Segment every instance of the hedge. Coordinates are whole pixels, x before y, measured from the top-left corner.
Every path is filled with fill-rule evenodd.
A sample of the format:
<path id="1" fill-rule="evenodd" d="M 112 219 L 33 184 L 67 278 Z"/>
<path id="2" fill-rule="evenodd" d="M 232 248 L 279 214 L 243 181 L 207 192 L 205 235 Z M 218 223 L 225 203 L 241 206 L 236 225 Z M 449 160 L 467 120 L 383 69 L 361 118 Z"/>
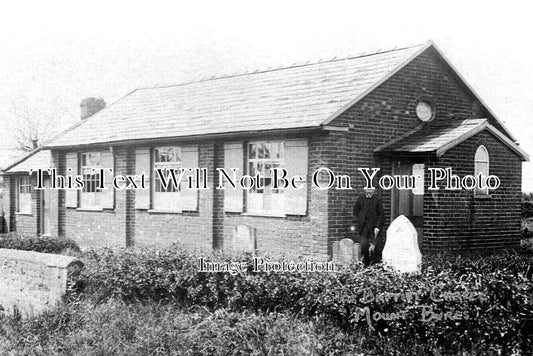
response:
<path id="1" fill-rule="evenodd" d="M 72 240 L 63 238 L 51 237 L 28 237 L 14 233 L 10 233 L 5 235 L 0 235 L 0 248 L 33 251 L 45 253 L 50 253 L 61 254 L 69 251 L 74 252 L 80 252 L 79 246 Z"/>
<path id="2" fill-rule="evenodd" d="M 533 202 L 529 202 L 527 201 L 522 203 L 522 218 L 524 219 L 533 218 Z"/>
<path id="3" fill-rule="evenodd" d="M 165 250 L 146 249 L 142 251 L 106 248 L 88 251 L 82 256 L 86 265 L 82 293 L 73 297 L 89 298 L 97 302 L 117 297 L 129 303 L 139 301 L 172 302 L 185 306 L 201 305 L 212 309 L 223 308 L 233 311 L 287 312 L 313 318 L 350 332 L 355 330 L 368 332 L 369 337 L 393 337 L 400 342 L 415 342 L 434 348 L 441 348 L 453 352 L 483 345 L 486 350 L 510 352 L 524 341 L 524 337 L 519 331 L 523 326 L 523 316 L 532 315 L 533 286 L 528 276 L 530 256 L 521 254 L 494 255 L 481 258 L 441 254 L 426 256 L 421 273 L 400 275 L 380 265 L 364 268 L 359 264 L 354 264 L 335 273 L 273 272 L 256 273 L 249 269 L 242 274 L 198 272 L 198 255 L 175 246 Z M 245 261 L 251 267 L 251 256 L 233 256 L 214 254 L 205 257 L 213 261 Z"/>

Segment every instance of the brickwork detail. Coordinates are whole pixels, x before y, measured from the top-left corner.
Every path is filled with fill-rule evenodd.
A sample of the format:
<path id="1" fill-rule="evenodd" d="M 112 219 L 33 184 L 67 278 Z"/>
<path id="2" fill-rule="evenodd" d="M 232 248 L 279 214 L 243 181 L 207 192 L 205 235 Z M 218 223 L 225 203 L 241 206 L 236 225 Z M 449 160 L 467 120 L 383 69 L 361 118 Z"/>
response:
<path id="1" fill-rule="evenodd" d="M 153 212 L 145 210 L 135 210 L 135 245 L 158 245 L 162 246 L 177 242 L 195 248 L 212 249 L 213 245 L 213 194 L 214 187 L 210 186 L 208 190 L 199 190 L 199 202 L 197 211 L 185 211 L 181 213 L 177 213 Z M 213 142 L 199 143 L 199 167 L 204 167 L 208 168 L 208 181 L 213 185 L 214 157 L 214 146 Z"/>
<path id="2" fill-rule="evenodd" d="M 352 236 L 348 228 L 353 222 L 352 209 L 357 195 L 361 193 L 364 182 L 363 176 L 356 169 L 362 167 L 381 167 L 380 175 L 392 173 L 392 165 L 395 157 L 381 157 L 374 154 L 374 149 L 411 130 L 422 123 L 416 117 L 416 103 L 421 98 L 431 102 L 436 108 L 436 120 L 447 121 L 480 118 L 488 118 L 496 128 L 500 126 L 445 66 L 433 51 L 427 51 L 418 57 L 359 102 L 335 119 L 331 124 L 348 128 L 348 132 L 334 132 L 323 138 L 320 146 L 327 154 L 327 166 L 339 173 L 353 176 L 352 184 L 355 190 L 329 190 L 329 223 L 328 234 L 330 242 Z M 428 236 L 424 248 L 443 247 L 465 248 L 487 246 L 498 247 L 516 245 L 520 220 L 519 210 L 521 186 L 521 162 L 519 157 L 511 152 L 500 143 L 493 139 L 488 141 L 489 152 L 495 152 L 491 156 L 491 174 L 502 174 L 502 186 L 491 201 L 466 199 L 473 194 L 468 192 L 450 193 L 440 192 L 425 196 L 424 236 Z M 460 174 L 474 174 L 474 153 L 478 143 L 474 137 L 448 153 L 439 161 L 426 157 L 420 158 L 431 167 L 452 167 Z M 474 221 L 471 228 L 453 216 L 473 201 L 472 207 L 477 208 L 475 217 L 469 213 Z M 386 216 L 384 230 L 391 221 L 391 191 L 378 191 L 384 203 Z M 475 233 L 479 235 L 474 242 Z M 454 199 L 461 196 L 465 199 Z"/>
<path id="3" fill-rule="evenodd" d="M 516 154 L 500 142 L 489 131 L 483 131 L 453 148 L 437 161 L 429 163 L 427 167 L 451 167 L 454 174 L 462 176 L 474 173 L 474 158 L 477 148 L 482 144 L 486 147 L 489 153 L 489 174 L 498 176 L 502 182 L 499 188 L 490 192 L 490 197 L 476 197 L 473 191 L 463 190 L 451 191 L 442 189 L 425 195 L 424 200 L 425 209 L 424 224 L 424 246 L 428 249 L 473 249 L 483 247 L 495 249 L 518 246 L 520 241 L 521 187 L 521 161 L 517 159 Z"/>
<path id="4" fill-rule="evenodd" d="M 0 178 L 0 191 L 2 192 L 2 196 L 0 198 L 0 217 L 3 211 L 4 217 L 4 229 L 7 233 L 10 227 L 10 222 L 12 213 L 11 213 L 10 182 L 10 177 L 5 176 Z"/>
<path id="5" fill-rule="evenodd" d="M 114 195 L 114 209 L 104 209 L 100 211 L 92 211 L 79 208 L 66 208 L 64 190 L 60 190 L 59 211 L 65 213 L 65 220 L 64 224 L 65 236 L 74 240 L 82 247 L 115 246 L 126 246 L 126 192 L 123 190 L 115 190 Z M 114 150 L 114 157 L 115 175 L 119 174 L 123 175 L 127 174 L 127 148 L 118 148 Z M 61 158 L 61 166 L 66 167 L 66 155 L 63 154 Z M 62 231 L 62 222 L 59 220 L 59 231 Z"/>

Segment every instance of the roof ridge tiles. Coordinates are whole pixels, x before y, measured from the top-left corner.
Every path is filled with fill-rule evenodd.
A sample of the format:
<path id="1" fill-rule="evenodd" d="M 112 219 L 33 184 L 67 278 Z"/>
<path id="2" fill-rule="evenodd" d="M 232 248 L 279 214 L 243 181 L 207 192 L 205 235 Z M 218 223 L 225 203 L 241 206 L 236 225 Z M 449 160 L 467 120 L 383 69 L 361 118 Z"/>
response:
<path id="1" fill-rule="evenodd" d="M 243 72 L 239 72 L 229 75 L 219 75 L 205 76 L 200 79 L 195 80 L 191 80 L 173 84 L 150 86 L 152 87 L 143 87 L 137 88 L 137 90 L 156 89 L 160 89 L 181 86 L 211 81 L 215 80 L 246 76 L 289 69 L 315 65 L 356 59 L 398 51 L 424 46 L 427 42 L 425 43 L 411 44 L 400 47 L 396 46 L 389 49 L 381 49 L 371 52 L 361 52 L 355 55 L 349 55 L 339 58 L 336 56 L 329 60 L 325 60 L 321 58 L 317 61 L 310 62 L 309 60 L 304 63 L 299 64 L 295 62 L 291 65 L 281 65 L 274 69 L 272 65 L 265 69 L 247 70 Z"/>

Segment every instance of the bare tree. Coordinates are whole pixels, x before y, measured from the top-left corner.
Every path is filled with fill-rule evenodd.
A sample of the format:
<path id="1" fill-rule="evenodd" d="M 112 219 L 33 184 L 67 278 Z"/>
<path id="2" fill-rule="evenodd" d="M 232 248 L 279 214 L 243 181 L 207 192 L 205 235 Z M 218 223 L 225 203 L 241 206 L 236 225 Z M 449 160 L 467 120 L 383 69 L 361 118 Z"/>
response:
<path id="1" fill-rule="evenodd" d="M 11 111 L 12 133 L 12 143 L 11 148 L 15 151 L 21 153 L 31 152 L 56 135 L 60 131 L 59 119 L 59 114 L 56 109 L 48 110 L 50 112 L 45 112 L 37 110 L 31 110 L 23 101 L 13 102 Z"/>
<path id="2" fill-rule="evenodd" d="M 41 144 L 55 135 L 57 131 L 57 126 L 52 117 L 42 117 L 37 114 L 29 112 L 25 106 L 22 107 L 18 106 L 14 111 L 15 117 L 18 123 L 14 132 L 14 145 L 13 149 L 23 152 L 30 152 L 37 148 Z"/>

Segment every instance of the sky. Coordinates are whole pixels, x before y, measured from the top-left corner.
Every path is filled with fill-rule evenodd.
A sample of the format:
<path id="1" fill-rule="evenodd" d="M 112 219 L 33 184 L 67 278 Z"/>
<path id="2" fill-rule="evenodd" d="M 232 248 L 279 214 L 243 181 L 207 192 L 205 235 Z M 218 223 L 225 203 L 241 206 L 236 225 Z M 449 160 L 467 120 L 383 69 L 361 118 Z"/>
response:
<path id="1" fill-rule="evenodd" d="M 421 43 L 432 39 L 496 115 L 510 130 L 520 143 L 521 147 L 533 157 L 533 51 L 530 38 L 533 27 L 527 2 L 449 1 L 439 3 L 427 1 L 247 1 L 209 1 L 179 2 L 94 1 L 19 1 L 12 5 L 0 4 L 0 168 L 13 159 L 13 134 L 28 119 L 44 122 L 47 128 L 64 129 L 79 120 L 79 102 L 86 97 L 102 97 L 110 104 L 137 88 L 184 82 L 202 78 L 328 59 Z M 523 191 L 533 191 L 533 164 L 529 162 L 523 164 Z"/>

